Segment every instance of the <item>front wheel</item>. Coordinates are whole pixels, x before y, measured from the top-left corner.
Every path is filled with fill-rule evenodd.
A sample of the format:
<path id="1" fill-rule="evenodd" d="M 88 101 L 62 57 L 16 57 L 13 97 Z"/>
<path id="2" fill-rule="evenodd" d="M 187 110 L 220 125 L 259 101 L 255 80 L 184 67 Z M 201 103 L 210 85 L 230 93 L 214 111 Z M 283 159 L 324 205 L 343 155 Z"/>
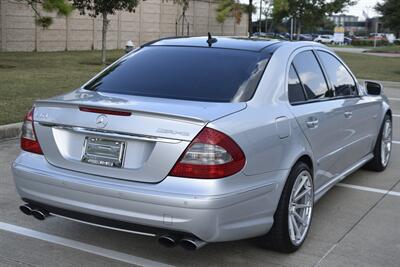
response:
<path id="1" fill-rule="evenodd" d="M 310 169 L 305 163 L 300 162 L 295 165 L 291 171 L 282 193 L 277 209 L 274 216 L 274 224 L 269 233 L 260 238 L 261 245 L 266 248 L 281 252 L 289 253 L 298 250 L 304 242 L 308 233 L 311 224 L 314 199 L 314 190 L 312 176 Z"/>
<path id="2" fill-rule="evenodd" d="M 389 115 L 385 115 L 374 149 L 373 153 L 374 157 L 367 163 L 365 167 L 370 170 L 377 171 L 381 171 L 385 170 L 388 164 L 391 155 L 392 141 L 392 120 Z"/>

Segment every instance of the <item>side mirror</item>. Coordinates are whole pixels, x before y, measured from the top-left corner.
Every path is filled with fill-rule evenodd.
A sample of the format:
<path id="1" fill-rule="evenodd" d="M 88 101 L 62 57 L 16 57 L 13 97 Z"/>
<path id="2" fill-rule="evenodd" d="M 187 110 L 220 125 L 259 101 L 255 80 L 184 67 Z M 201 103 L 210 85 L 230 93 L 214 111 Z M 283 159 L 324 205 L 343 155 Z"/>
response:
<path id="1" fill-rule="evenodd" d="M 382 91 L 382 85 L 378 83 L 369 81 L 365 81 L 365 85 L 367 93 L 370 95 L 380 95 Z"/>

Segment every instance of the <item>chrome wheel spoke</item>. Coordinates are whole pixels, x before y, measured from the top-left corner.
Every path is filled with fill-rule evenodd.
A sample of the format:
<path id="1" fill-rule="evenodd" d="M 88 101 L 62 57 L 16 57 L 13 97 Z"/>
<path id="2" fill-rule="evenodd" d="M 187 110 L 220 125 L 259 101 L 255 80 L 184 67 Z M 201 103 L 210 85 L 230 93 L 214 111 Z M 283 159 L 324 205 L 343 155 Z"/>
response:
<path id="1" fill-rule="evenodd" d="M 293 240 L 297 239 L 296 238 L 295 231 L 294 233 L 294 228 L 293 224 L 292 217 L 293 216 L 289 215 L 289 230 L 290 238 Z"/>
<path id="2" fill-rule="evenodd" d="M 295 207 L 295 209 L 302 209 L 306 208 L 311 207 L 311 204 L 297 204 L 296 202 Z"/>
<path id="3" fill-rule="evenodd" d="M 301 217 L 298 213 L 294 211 L 293 214 L 295 218 L 297 218 L 298 221 L 304 226 L 308 225 L 307 224 L 305 219 Z"/>
<path id="4" fill-rule="evenodd" d="M 303 198 L 305 195 L 311 192 L 311 188 L 305 188 L 300 194 L 295 197 L 294 202 L 296 202 Z"/>
<path id="5" fill-rule="evenodd" d="M 302 179 L 299 185 L 298 186 L 297 190 L 295 192 L 294 196 L 297 197 L 300 191 L 303 187 L 304 185 L 307 181 L 307 177 L 302 176 L 304 177 L 300 178 Z"/>
<path id="6" fill-rule="evenodd" d="M 301 235 L 301 233 L 298 225 L 296 220 L 293 215 L 291 216 L 290 217 L 290 218 L 294 227 L 295 235 L 295 239 L 298 239 Z"/>

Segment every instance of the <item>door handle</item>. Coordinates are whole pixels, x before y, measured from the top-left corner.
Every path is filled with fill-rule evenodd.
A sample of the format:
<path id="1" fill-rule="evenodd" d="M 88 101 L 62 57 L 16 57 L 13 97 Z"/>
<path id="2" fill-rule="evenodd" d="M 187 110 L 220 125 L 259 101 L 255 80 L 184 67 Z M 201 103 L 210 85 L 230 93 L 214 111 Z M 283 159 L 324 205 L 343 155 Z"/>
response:
<path id="1" fill-rule="evenodd" d="M 344 114 L 345 118 L 351 118 L 352 116 L 352 112 L 350 111 L 346 111 Z"/>
<path id="2" fill-rule="evenodd" d="M 313 118 L 309 119 L 306 123 L 308 128 L 316 128 L 318 125 L 318 121 L 319 123 L 318 119 Z"/>

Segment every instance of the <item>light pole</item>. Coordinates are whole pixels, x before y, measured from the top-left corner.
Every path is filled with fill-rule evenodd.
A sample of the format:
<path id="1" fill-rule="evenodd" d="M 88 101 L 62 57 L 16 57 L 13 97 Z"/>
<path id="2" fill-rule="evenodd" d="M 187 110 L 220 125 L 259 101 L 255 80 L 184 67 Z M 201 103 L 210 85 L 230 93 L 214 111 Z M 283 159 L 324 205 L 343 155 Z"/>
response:
<path id="1" fill-rule="evenodd" d="M 294 27 L 293 19 L 293 15 L 291 18 L 291 22 L 290 37 L 291 42 L 293 39 L 293 25 Z"/>
<path id="2" fill-rule="evenodd" d="M 261 33 L 262 21 L 261 23 L 262 17 L 262 0 L 260 0 L 260 5 L 259 9 L 260 7 L 259 24 L 259 34 L 261 37 Z"/>
<path id="3" fill-rule="evenodd" d="M 377 40 L 378 26 L 379 22 L 377 17 L 376 19 L 375 25 L 375 29 L 374 44 L 374 48 L 376 48 Z"/>

